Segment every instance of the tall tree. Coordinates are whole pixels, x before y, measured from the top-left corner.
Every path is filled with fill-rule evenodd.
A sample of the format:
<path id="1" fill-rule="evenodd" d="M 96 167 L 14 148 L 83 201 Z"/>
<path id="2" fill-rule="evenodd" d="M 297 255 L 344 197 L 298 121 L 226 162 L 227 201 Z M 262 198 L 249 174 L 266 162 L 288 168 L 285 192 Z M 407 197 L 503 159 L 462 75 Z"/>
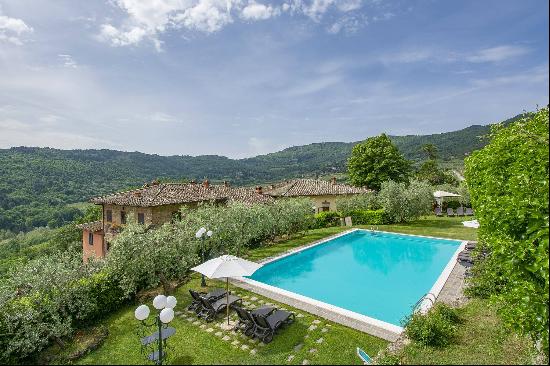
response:
<path id="1" fill-rule="evenodd" d="M 408 182 L 411 165 L 393 144 L 386 134 L 381 134 L 380 136 L 372 137 L 361 143 L 354 146 L 352 152 L 351 156 L 348 161 L 348 173 L 351 183 L 357 186 L 365 186 L 369 188 L 379 190 L 383 182 L 390 180 L 397 182 Z"/>
<path id="2" fill-rule="evenodd" d="M 436 160 L 437 158 L 438 151 L 437 147 L 434 144 L 430 143 L 426 143 L 428 144 L 424 144 L 421 148 L 422 151 L 426 153 L 430 161 L 431 160 Z"/>

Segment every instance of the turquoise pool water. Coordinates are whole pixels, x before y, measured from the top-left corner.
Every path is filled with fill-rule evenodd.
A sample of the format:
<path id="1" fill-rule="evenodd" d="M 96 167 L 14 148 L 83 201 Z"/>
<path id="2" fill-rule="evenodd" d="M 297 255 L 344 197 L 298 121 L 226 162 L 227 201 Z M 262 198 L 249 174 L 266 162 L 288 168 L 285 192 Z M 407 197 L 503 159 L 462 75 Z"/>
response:
<path id="1" fill-rule="evenodd" d="M 251 279 L 383 321 L 400 326 L 403 318 L 410 314 L 415 303 L 430 290 L 460 245 L 461 241 L 426 238 L 381 232 L 374 233 L 358 230 L 267 264 L 254 273 Z"/>

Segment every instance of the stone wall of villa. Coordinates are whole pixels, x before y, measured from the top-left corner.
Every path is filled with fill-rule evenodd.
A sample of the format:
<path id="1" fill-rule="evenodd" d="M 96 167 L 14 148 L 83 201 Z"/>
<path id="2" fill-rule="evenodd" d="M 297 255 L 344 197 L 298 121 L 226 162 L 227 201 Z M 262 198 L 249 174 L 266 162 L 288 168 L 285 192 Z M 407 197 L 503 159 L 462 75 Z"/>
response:
<path id="1" fill-rule="evenodd" d="M 324 207 L 328 207 L 330 212 L 331 211 L 336 211 L 336 203 L 337 199 L 343 197 L 342 195 L 325 195 L 321 196 L 312 196 L 308 197 L 310 198 L 314 201 L 314 205 L 316 208 L 315 212 L 317 213 L 322 212 Z"/>

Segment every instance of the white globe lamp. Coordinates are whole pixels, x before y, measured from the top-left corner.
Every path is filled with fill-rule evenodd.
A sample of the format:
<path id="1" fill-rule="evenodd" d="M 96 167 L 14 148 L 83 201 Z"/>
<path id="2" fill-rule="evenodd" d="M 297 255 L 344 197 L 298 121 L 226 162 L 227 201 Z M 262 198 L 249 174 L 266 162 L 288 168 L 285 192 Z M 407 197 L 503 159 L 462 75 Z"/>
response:
<path id="1" fill-rule="evenodd" d="M 173 296 L 168 296 L 166 299 L 166 308 L 170 308 L 172 309 L 176 306 L 177 302 L 177 299 Z"/>
<path id="2" fill-rule="evenodd" d="M 146 320 L 150 313 L 150 310 L 148 306 L 146 305 L 141 305 L 137 307 L 134 314 L 136 319 L 140 321 Z"/>
<path id="3" fill-rule="evenodd" d="M 160 321 L 166 324 L 172 321 L 174 317 L 174 310 L 171 308 L 164 308 L 160 313 Z"/>
<path id="4" fill-rule="evenodd" d="M 166 300 L 167 300 L 165 295 L 158 295 L 154 298 L 153 302 L 153 306 L 158 310 L 160 310 L 166 307 Z"/>

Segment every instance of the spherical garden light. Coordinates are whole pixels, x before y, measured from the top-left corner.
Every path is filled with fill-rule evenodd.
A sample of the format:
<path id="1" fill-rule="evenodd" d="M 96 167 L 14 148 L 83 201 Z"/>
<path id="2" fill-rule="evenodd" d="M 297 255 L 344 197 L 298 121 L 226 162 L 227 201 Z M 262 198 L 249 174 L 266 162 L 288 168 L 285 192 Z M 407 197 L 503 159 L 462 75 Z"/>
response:
<path id="1" fill-rule="evenodd" d="M 141 305 L 137 307 L 135 311 L 135 318 L 140 321 L 147 319 L 150 313 L 150 310 L 148 306 L 146 305 Z"/>
<path id="2" fill-rule="evenodd" d="M 172 321 L 174 317 L 174 310 L 171 308 L 164 308 L 160 313 L 159 317 L 162 322 L 166 324 Z"/>
<path id="3" fill-rule="evenodd" d="M 153 302 L 153 306 L 158 310 L 160 310 L 166 307 L 166 303 L 167 299 L 165 295 L 158 295 L 154 298 Z"/>
<path id="4" fill-rule="evenodd" d="M 142 353 L 144 348 L 148 349 L 153 352 L 148 354 L 148 359 L 158 365 L 162 365 L 166 358 L 166 354 L 167 339 L 176 332 L 175 328 L 166 326 L 174 319 L 175 314 L 173 309 L 177 303 L 177 299 L 173 296 L 157 295 L 153 301 L 153 307 L 159 311 L 153 320 L 147 321 L 151 311 L 147 305 L 141 305 L 137 307 L 134 314 L 136 319 L 140 321 L 141 327 L 138 332 L 141 338 Z M 144 336 L 151 327 L 155 327 L 155 331 L 152 335 Z"/>
<path id="5" fill-rule="evenodd" d="M 166 299 L 166 308 L 172 308 L 172 309 L 176 306 L 177 302 L 177 299 L 173 296 L 168 296 Z"/>

